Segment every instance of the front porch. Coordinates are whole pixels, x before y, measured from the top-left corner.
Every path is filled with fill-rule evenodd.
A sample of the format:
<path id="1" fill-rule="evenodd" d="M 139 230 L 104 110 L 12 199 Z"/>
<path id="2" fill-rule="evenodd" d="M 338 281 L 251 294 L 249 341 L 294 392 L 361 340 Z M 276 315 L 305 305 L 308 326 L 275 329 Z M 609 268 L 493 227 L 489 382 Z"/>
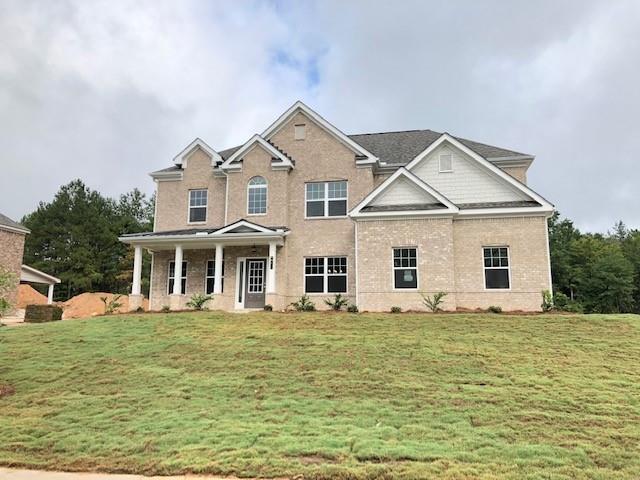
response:
<path id="1" fill-rule="evenodd" d="M 229 310 L 261 309 L 266 305 L 272 305 L 274 309 L 284 309 L 278 293 L 277 267 L 279 255 L 278 251 L 283 245 L 288 229 L 265 227 L 243 220 L 219 229 L 197 229 L 121 236 L 122 241 L 135 247 L 132 291 L 130 297 L 130 307 L 133 311 L 142 303 L 141 286 L 142 249 L 146 247 L 152 254 L 152 261 L 150 295 L 150 310 L 160 310 L 167 307 L 171 310 L 183 310 L 193 294 L 210 294 L 214 298 L 206 305 L 210 308 Z"/>

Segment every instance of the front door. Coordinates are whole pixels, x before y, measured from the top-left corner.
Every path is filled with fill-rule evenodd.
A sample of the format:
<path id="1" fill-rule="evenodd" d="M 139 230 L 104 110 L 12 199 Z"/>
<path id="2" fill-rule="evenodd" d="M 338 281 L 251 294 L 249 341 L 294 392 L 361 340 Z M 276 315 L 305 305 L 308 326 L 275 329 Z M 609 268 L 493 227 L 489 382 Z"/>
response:
<path id="1" fill-rule="evenodd" d="M 245 297 L 244 302 L 244 308 L 262 308 L 265 304 L 265 289 L 266 259 L 246 259 L 246 270 L 244 286 Z"/>

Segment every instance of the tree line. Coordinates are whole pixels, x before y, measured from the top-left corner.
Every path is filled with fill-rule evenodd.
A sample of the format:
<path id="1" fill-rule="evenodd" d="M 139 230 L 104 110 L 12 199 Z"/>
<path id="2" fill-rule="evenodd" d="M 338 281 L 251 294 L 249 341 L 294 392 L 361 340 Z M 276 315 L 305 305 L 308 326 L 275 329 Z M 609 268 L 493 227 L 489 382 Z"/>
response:
<path id="1" fill-rule="evenodd" d="M 80 180 L 75 180 L 61 188 L 50 203 L 41 202 L 36 211 L 22 218 L 22 223 L 32 231 L 25 243 L 25 263 L 56 276 L 62 280 L 62 285 L 57 288 L 56 300 L 63 300 L 86 291 L 102 291 L 128 294 L 132 278 L 133 250 L 117 240 L 121 234 L 152 231 L 155 199 L 149 198 L 136 189 L 115 199 L 108 198 L 89 188 Z M 640 231 L 628 228 L 619 221 L 607 234 L 580 232 L 569 219 L 563 218 L 556 212 L 549 220 L 549 240 L 555 306 L 561 309 L 579 312 L 640 312 Z M 150 262 L 146 252 L 143 261 L 143 292 L 148 295 Z"/>

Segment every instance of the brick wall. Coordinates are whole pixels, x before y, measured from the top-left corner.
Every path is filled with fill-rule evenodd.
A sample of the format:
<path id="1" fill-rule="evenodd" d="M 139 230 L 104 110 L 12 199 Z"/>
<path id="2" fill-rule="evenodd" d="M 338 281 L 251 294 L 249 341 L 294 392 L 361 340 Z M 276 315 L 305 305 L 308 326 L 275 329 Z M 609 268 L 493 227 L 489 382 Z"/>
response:
<path id="1" fill-rule="evenodd" d="M 13 281 L 6 294 L 6 297 L 12 306 L 17 303 L 18 286 L 21 272 L 21 268 L 23 257 L 25 234 L 7 231 L 0 228 L 0 266 L 14 274 Z"/>

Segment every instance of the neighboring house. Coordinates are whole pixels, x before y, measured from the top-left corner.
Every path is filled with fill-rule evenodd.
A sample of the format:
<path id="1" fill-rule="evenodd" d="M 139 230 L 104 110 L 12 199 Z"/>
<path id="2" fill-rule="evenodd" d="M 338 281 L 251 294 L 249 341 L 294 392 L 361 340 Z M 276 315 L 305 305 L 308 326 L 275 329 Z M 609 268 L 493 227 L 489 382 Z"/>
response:
<path id="1" fill-rule="evenodd" d="M 60 283 L 60 280 L 33 268 L 22 264 L 23 257 L 25 238 L 30 232 L 27 228 L 0 213 L 0 267 L 13 274 L 13 279 L 12 284 L 5 295 L 11 305 L 15 306 L 18 299 L 18 287 L 19 283 L 24 283 L 45 284 L 49 286 L 48 297 L 48 302 L 52 304 L 53 296 L 53 289 L 55 284 Z"/>
<path id="2" fill-rule="evenodd" d="M 306 293 L 321 308 L 325 299 L 341 292 L 362 310 L 389 310 L 392 305 L 407 309 L 424 309 L 421 294 L 446 291 L 444 309 L 483 308 L 496 304 L 506 310 L 540 310 L 542 290 L 551 289 L 547 221 L 554 207 L 526 185 L 526 172 L 535 157 L 427 130 L 351 135 L 346 135 L 301 102 L 297 102 L 261 134 L 256 134 L 243 145 L 223 151 L 216 151 L 198 138 L 175 157 L 173 166 L 150 174 L 157 184 L 155 232 L 125 235 L 120 240 L 136 247 L 131 307 L 140 305 L 142 248 L 152 252 L 150 306 L 156 310 L 165 306 L 181 310 L 194 292 L 214 294 L 213 308 L 228 309 L 262 308 L 267 303 L 280 310 Z"/>

